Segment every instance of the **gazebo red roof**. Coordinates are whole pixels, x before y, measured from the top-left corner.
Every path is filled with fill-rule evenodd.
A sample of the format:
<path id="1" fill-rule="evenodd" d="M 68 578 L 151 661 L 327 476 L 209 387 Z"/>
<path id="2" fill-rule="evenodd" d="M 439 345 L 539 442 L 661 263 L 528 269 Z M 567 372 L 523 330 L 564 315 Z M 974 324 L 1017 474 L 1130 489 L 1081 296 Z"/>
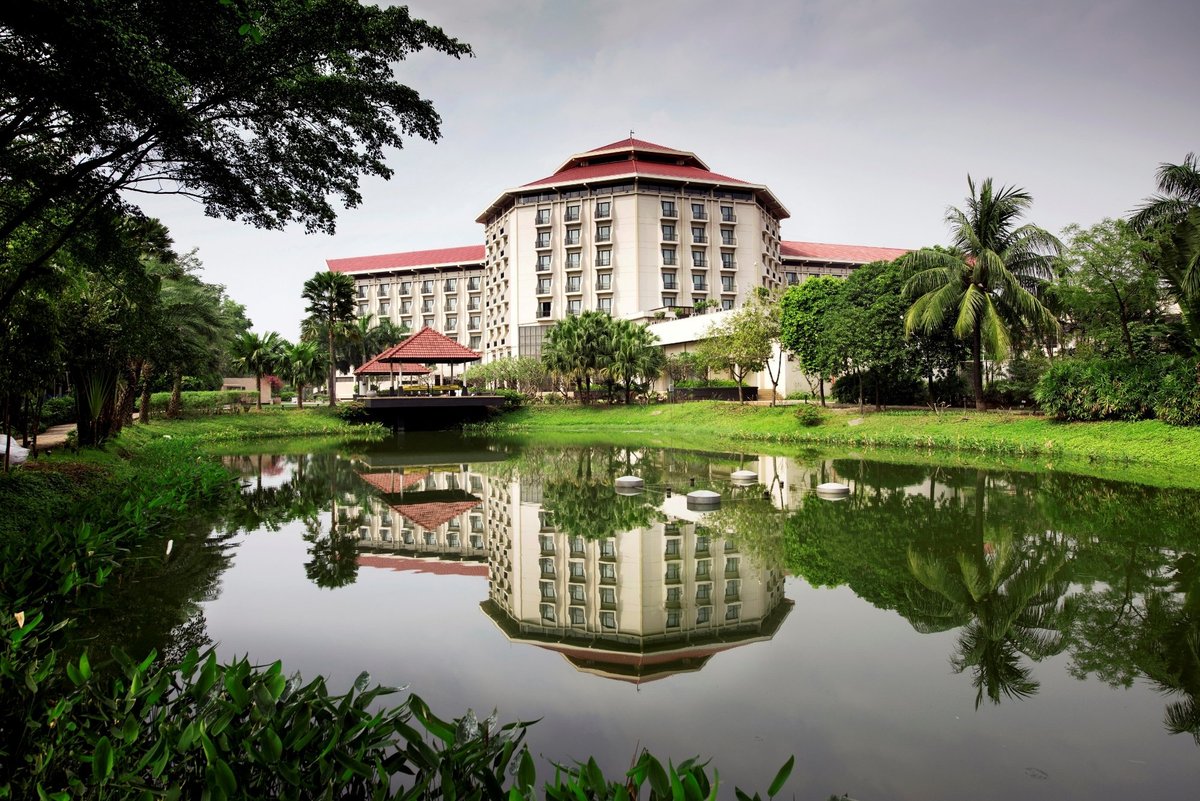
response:
<path id="1" fill-rule="evenodd" d="M 395 471 L 373 473 L 358 473 L 359 477 L 365 482 L 376 489 L 386 494 L 394 494 L 399 493 L 424 480 L 428 474 L 424 472 L 414 473 L 403 473 Z"/>
<path id="2" fill-rule="evenodd" d="M 404 341 L 384 351 L 374 359 L 380 362 L 416 362 L 426 364 L 448 364 L 482 360 L 481 354 L 467 348 L 429 327 L 424 327 Z"/>
<path id="3" fill-rule="evenodd" d="M 482 502 L 479 500 L 471 501 L 443 502 L 430 502 L 410 504 L 391 504 L 391 508 L 412 522 L 426 530 L 432 530 L 478 506 Z"/>
<path id="4" fill-rule="evenodd" d="M 393 363 L 380 362 L 379 357 L 375 357 L 354 371 L 358 375 L 387 375 L 401 371 L 406 374 L 427 374 L 431 371 L 422 365 L 415 363 L 404 363 L 398 367 Z"/>

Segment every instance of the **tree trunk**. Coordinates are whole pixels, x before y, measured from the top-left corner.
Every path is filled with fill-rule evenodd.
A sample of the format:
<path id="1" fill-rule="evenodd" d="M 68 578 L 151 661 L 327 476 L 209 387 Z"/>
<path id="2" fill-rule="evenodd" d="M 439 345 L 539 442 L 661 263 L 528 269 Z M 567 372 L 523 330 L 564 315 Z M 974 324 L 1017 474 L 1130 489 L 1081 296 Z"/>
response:
<path id="1" fill-rule="evenodd" d="M 182 375 L 180 371 L 175 371 L 172 376 L 172 388 L 166 411 L 166 417 L 169 419 L 177 419 L 181 414 L 181 397 Z"/>
<path id="2" fill-rule="evenodd" d="M 882 411 L 882 405 L 880 399 L 881 395 L 880 388 L 881 380 L 878 371 L 873 371 L 874 380 L 875 402 L 875 407 L 876 411 Z"/>
<path id="3" fill-rule="evenodd" d="M 37 391 L 37 400 L 33 417 L 31 445 L 31 457 L 36 459 L 38 454 L 37 442 L 40 425 L 43 406 L 45 397 L 45 390 L 40 387 Z"/>
<path id="4" fill-rule="evenodd" d="M 856 371 L 856 375 L 858 380 L 858 403 L 860 415 L 864 414 L 865 410 L 864 405 L 864 393 L 862 371 Z"/>
<path id="5" fill-rule="evenodd" d="M 256 373 L 256 411 L 261 411 L 261 387 L 262 373 Z"/>
<path id="6" fill-rule="evenodd" d="M 305 385 L 304 383 L 297 383 L 296 390 L 297 401 L 298 405 L 298 409 L 303 410 L 303 397 Z"/>
<path id="7" fill-rule="evenodd" d="M 819 391 L 820 403 L 823 408 L 827 406 L 825 390 L 825 380 L 823 375 L 819 375 Z"/>
<path id="8" fill-rule="evenodd" d="M 29 448 L 31 412 L 31 399 L 28 393 L 23 393 L 22 436 L 22 447 Z"/>
<path id="9" fill-rule="evenodd" d="M 143 365 L 141 378 L 142 382 L 142 390 L 139 409 L 139 421 L 143 424 L 147 423 L 150 418 L 151 388 L 151 379 L 153 372 L 153 365 L 147 360 Z"/>
<path id="10" fill-rule="evenodd" d="M 3 426 L 6 439 L 3 461 L 3 470 L 5 473 L 9 472 L 10 459 L 12 440 L 10 430 L 10 395 L 6 392 L 4 400 Z"/>
<path id="11" fill-rule="evenodd" d="M 977 322 L 973 329 L 971 344 L 972 360 L 972 387 L 975 399 L 976 409 L 982 411 L 987 409 L 983 388 L 982 344 L 981 339 L 981 325 Z"/>
<path id="12" fill-rule="evenodd" d="M 328 406 L 331 408 L 335 407 L 337 402 L 336 395 L 336 369 L 334 349 L 334 322 L 332 318 L 327 321 L 328 327 L 327 333 L 329 362 L 328 373 Z"/>

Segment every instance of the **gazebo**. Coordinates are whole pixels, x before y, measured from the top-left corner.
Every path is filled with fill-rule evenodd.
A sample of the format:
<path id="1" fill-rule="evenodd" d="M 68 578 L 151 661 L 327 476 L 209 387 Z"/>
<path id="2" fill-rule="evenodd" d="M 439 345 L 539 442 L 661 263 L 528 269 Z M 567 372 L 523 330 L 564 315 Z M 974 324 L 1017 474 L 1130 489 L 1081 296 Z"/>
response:
<path id="1" fill-rule="evenodd" d="M 398 366 L 401 383 L 408 364 L 428 365 L 435 364 L 451 364 L 451 376 L 453 376 L 453 365 L 479 361 L 483 358 L 480 354 L 428 327 L 424 327 L 404 341 L 382 352 L 371 361 Z"/>
<path id="2" fill-rule="evenodd" d="M 359 377 L 374 376 L 389 376 L 392 381 L 391 390 L 396 388 L 394 378 L 397 372 L 396 364 L 380 362 L 378 356 L 370 360 L 355 370 L 355 375 Z M 430 374 L 430 370 L 421 364 L 413 363 L 402 363 L 399 371 L 402 377 L 404 374 L 417 376 Z"/>

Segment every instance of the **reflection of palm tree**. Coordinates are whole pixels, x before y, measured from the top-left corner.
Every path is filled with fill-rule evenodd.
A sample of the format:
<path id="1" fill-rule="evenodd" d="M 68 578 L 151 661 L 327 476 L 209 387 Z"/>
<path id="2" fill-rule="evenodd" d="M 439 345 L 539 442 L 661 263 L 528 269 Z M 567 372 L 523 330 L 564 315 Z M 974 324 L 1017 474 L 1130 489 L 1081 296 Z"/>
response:
<path id="1" fill-rule="evenodd" d="M 1147 597 L 1143 628 L 1139 633 L 1139 666 L 1164 692 L 1183 695 L 1184 699 L 1167 705 L 1164 723 L 1171 734 L 1190 733 L 1200 745 L 1200 560 L 1193 554 L 1184 554 L 1176 561 L 1175 592 L 1183 595 L 1181 604 L 1176 599 L 1178 595 L 1158 592 Z"/>
<path id="2" fill-rule="evenodd" d="M 1018 699 L 1035 694 L 1039 687 L 1029 667 L 1021 664 L 1022 654 L 1035 662 L 1062 652 L 1068 643 L 1066 633 L 1075 609 L 1071 599 L 1059 603 L 1069 587 L 1067 551 L 1059 547 L 1025 552 L 1007 538 L 987 548 L 979 548 L 973 553 L 959 552 L 950 560 L 909 550 L 910 571 L 921 584 L 945 600 L 922 609 L 918 618 L 937 631 L 936 621 L 951 621 L 965 617 L 969 620 L 960 633 L 957 650 L 951 661 L 956 673 L 972 668 L 977 708 L 985 695 L 994 703 L 999 703 L 1002 695 Z"/>
<path id="3" fill-rule="evenodd" d="M 358 574 L 357 547 L 354 539 L 331 531 L 327 536 L 313 535 L 311 530 L 303 537 L 310 545 L 308 551 L 310 559 L 305 566 L 305 575 L 320 588 L 336 588 L 355 583 Z"/>

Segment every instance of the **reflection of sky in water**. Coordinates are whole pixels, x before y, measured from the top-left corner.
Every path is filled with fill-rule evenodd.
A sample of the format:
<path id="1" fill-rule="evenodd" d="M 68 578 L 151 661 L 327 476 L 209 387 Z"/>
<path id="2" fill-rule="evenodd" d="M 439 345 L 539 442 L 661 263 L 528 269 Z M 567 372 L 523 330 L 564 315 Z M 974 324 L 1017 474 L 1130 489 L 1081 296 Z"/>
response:
<path id="1" fill-rule="evenodd" d="M 788 578 L 785 595 L 796 604 L 773 640 L 735 647 L 714 655 L 701 670 L 637 685 L 581 673 L 554 651 L 510 642 L 479 607 L 489 597 L 486 579 L 362 568 L 354 585 L 322 591 L 305 578 L 304 526 L 297 520 L 277 531 L 242 535 L 216 601 L 204 605 L 210 634 L 225 657 L 248 652 L 255 661 L 282 659 L 286 669 L 328 675 L 335 690 L 345 686 L 364 668 L 380 683 L 411 687 L 445 718 L 472 708 L 482 717 L 498 705 L 502 721 L 542 718 L 528 738 L 533 751 L 559 761 L 596 755 L 613 774 L 627 767 L 639 743 L 662 757 L 712 756 L 725 785 L 761 789 L 790 753 L 798 759 L 788 790 L 800 798 L 823 798 L 844 792 L 857 799 L 1190 798 L 1200 776 L 1197 747 L 1188 735 L 1167 736 L 1162 721 L 1164 698 L 1143 683 L 1118 691 L 1093 680 L 1080 682 L 1066 674 L 1067 653 L 1032 665 L 1042 689 L 1034 698 L 975 708 L 969 673 L 953 675 L 948 660 L 958 632 L 918 635 L 901 615 L 866 604 L 847 588 L 815 590 L 799 579 Z"/>

